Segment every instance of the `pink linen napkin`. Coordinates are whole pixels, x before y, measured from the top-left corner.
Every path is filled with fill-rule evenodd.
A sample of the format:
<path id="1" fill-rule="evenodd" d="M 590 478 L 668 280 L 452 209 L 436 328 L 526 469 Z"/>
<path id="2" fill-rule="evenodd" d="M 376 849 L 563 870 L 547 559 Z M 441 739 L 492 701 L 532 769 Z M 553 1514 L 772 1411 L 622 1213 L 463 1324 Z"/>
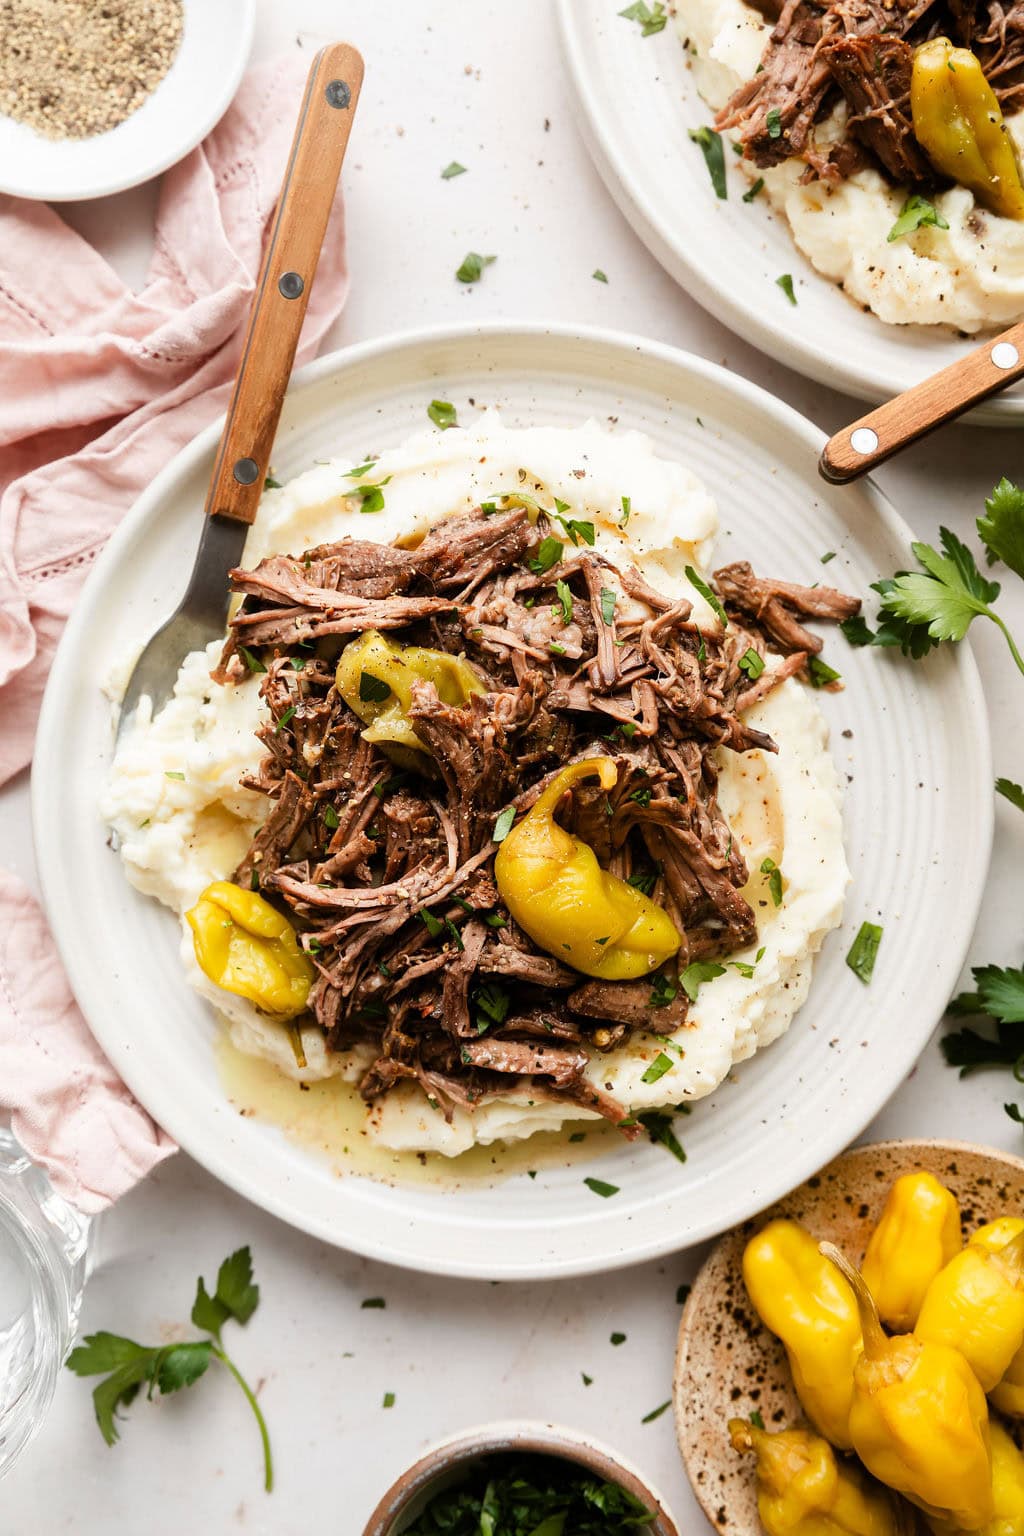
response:
<path id="1" fill-rule="evenodd" d="M 163 465 L 226 405 L 262 249 L 282 177 L 308 63 L 300 58 L 258 66 L 248 74 L 230 111 L 204 143 L 164 177 L 157 213 L 154 254 L 141 292 L 128 290 L 103 258 L 49 207 L 0 196 L 0 721 L 0 784 L 29 763 L 43 688 L 59 635 L 85 577 L 114 527 Z M 67 1197 L 90 1213 L 112 1202 L 175 1148 L 117 1079 L 93 1040 L 72 997 L 43 916 L 21 882 L 0 871 L 0 1108 L 11 1111 L 14 1133 Z M 347 285 L 340 195 L 322 252 L 296 362 L 309 361 L 344 303 Z"/>

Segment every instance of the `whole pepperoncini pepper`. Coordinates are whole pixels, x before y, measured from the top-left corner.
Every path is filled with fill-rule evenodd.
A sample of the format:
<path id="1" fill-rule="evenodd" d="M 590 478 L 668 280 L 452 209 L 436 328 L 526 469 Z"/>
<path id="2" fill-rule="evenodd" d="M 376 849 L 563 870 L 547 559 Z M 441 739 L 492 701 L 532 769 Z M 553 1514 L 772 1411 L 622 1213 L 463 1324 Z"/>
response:
<path id="1" fill-rule="evenodd" d="M 865 1349 L 854 1369 L 854 1391 L 848 1427 L 854 1450 L 872 1475 L 919 1506 L 929 1516 L 950 1521 L 966 1530 L 978 1530 L 993 1516 L 992 1475 L 987 1402 L 975 1375 L 960 1353 L 947 1344 L 922 1340 L 914 1334 L 887 1337 L 882 1328 L 874 1302 L 861 1276 L 832 1244 L 821 1244 L 821 1249 L 853 1288 L 860 1314 Z"/>
<path id="2" fill-rule="evenodd" d="M 978 58 L 968 49 L 954 47 L 948 38 L 939 36 L 919 46 L 914 53 L 911 84 L 911 107 L 914 134 L 936 170 L 974 191 L 977 200 L 996 213 L 1015 220 L 1024 219 L 1024 191 L 1012 141 L 996 97 L 985 76 Z"/>
<path id="3" fill-rule="evenodd" d="M 209 885 L 186 915 L 193 934 L 196 959 L 208 978 L 225 990 L 249 999 L 260 1009 L 283 1022 L 304 1011 L 314 971 L 312 964 L 300 948 L 290 922 L 261 896 L 224 880 Z"/>
<path id="4" fill-rule="evenodd" d="M 976 1243 L 969 1245 L 948 1264 L 933 1281 L 926 1294 L 914 1332 L 921 1341 L 944 1343 L 958 1350 L 966 1358 L 986 1393 L 997 1385 L 1024 1344 L 1024 1232 L 994 1252 Z"/>
<path id="5" fill-rule="evenodd" d="M 969 1246 L 979 1246 L 993 1252 L 1000 1250 L 1024 1231 L 1024 1218 L 1004 1216 L 997 1218 L 977 1229 L 969 1239 Z"/>
<path id="6" fill-rule="evenodd" d="M 977 1536 L 1020 1536 L 1024 1529 L 1024 1458 L 1011 1436 L 997 1421 L 993 1420 L 990 1425 L 992 1460 L 992 1487 L 994 1510 L 994 1517 L 978 1530 Z M 959 1529 L 955 1524 L 928 1518 L 928 1525 L 935 1536 L 955 1536 Z"/>
<path id="7" fill-rule="evenodd" d="M 500 844 L 493 868 L 498 889 L 513 918 L 538 945 L 584 974 L 608 980 L 637 978 L 654 970 L 678 951 L 682 939 L 667 913 L 639 890 L 602 869 L 592 849 L 556 823 L 553 813 L 566 791 L 581 780 L 597 777 L 605 791 L 613 787 L 617 778 L 616 764 L 609 758 L 592 758 L 568 765 L 553 778 L 521 821 L 514 825 Z"/>
<path id="8" fill-rule="evenodd" d="M 912 1331 L 930 1282 L 962 1247 L 959 1207 L 954 1197 L 931 1173 L 922 1170 L 899 1177 L 890 1190 L 881 1216 L 870 1238 L 861 1272 L 886 1327 L 899 1333 Z"/>
<path id="9" fill-rule="evenodd" d="M 805 1430 L 793 1429 L 771 1433 L 734 1418 L 728 1426 L 733 1447 L 740 1452 L 754 1452 L 757 1458 L 758 1511 L 766 1536 L 913 1536 L 912 1513 L 890 1491 L 873 1482 L 852 1462 L 838 1460 L 829 1442 Z"/>
<path id="10" fill-rule="evenodd" d="M 797 1222 L 779 1219 L 770 1222 L 746 1244 L 742 1262 L 743 1276 L 750 1299 L 761 1320 L 785 1345 L 796 1392 L 804 1410 L 816 1429 L 839 1449 L 850 1449 L 849 1416 L 854 1390 L 854 1367 L 863 1347 L 857 1304 L 851 1288 L 819 1250 L 817 1241 Z"/>
<path id="11" fill-rule="evenodd" d="M 445 652 L 422 647 L 395 644 L 379 631 L 369 630 L 347 645 L 339 657 L 336 672 L 336 685 L 345 702 L 368 727 L 362 734 L 365 740 L 376 743 L 396 761 L 412 768 L 423 763 L 424 747 L 406 714 L 412 701 L 411 688 L 415 682 L 433 682 L 442 703 L 464 706 L 473 694 L 484 694 L 487 688 L 467 662 Z"/>
<path id="12" fill-rule="evenodd" d="M 990 1402 L 1008 1417 L 1024 1418 L 1024 1346 L 1013 1358 L 1000 1381 L 989 1393 Z M 979 1246 L 991 1252 L 1000 1251 L 1012 1240 L 1024 1232 L 1024 1218 L 1003 1216 L 979 1228 L 969 1240 L 971 1246 Z"/>

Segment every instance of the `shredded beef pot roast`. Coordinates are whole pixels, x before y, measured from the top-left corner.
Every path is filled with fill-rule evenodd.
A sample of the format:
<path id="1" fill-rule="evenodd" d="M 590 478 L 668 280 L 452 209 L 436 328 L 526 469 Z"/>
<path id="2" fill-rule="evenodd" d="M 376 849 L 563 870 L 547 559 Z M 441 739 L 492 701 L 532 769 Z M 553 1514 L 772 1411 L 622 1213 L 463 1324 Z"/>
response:
<path id="1" fill-rule="evenodd" d="M 1024 0 L 826 0 L 786 0 L 781 4 L 756 6 L 774 25 L 757 73 L 737 90 L 717 118 L 716 127 L 736 131 L 747 157 L 763 168 L 795 155 L 808 160 L 808 174 L 837 181 L 870 163 L 900 185 L 929 186 L 939 180 L 913 135 L 910 107 L 910 74 L 914 46 L 940 33 L 977 54 L 1004 111 L 1015 112 L 1024 107 Z M 830 114 L 841 97 L 848 106 L 847 140 L 824 156 L 812 143 L 813 126 Z"/>
<path id="2" fill-rule="evenodd" d="M 590 1053 L 613 1050 L 634 1030 L 666 1034 L 684 1024 L 688 1003 L 678 975 L 692 960 L 723 956 L 756 938 L 755 915 L 741 893 L 749 874 L 717 801 L 716 749 L 776 751 L 775 742 L 743 721 L 742 712 L 821 647 L 800 618 L 847 618 L 860 604 L 836 591 L 759 580 L 743 563 L 718 573 L 719 592 L 732 620 L 723 634 L 702 634 L 691 619 L 691 604 L 651 590 L 635 568 L 616 570 L 584 543 L 564 542 L 558 562 L 546 569 L 539 545 L 560 531 L 512 506 L 457 515 L 436 524 L 414 550 L 349 539 L 293 557 L 277 554 L 233 575 L 233 589 L 244 597 L 214 679 L 226 685 L 265 667 L 260 690 L 271 717 L 259 732 L 266 756 L 244 783 L 270 799 L 269 813 L 233 879 L 283 906 L 317 968 L 308 1006 L 332 1049 L 369 1044 L 378 1052 L 360 1087 L 368 1102 L 411 1079 L 444 1114 L 526 1082 L 533 1093 L 597 1112 L 635 1135 L 626 1110 L 585 1078 Z M 680 953 L 655 976 L 625 983 L 589 980 L 537 948 L 504 911 L 493 877 L 495 821 L 505 807 L 527 810 L 551 775 L 568 762 L 594 755 L 614 757 L 619 781 L 610 793 L 585 785 L 567 797 L 561 816 L 609 870 L 646 891 L 670 914 L 682 938 Z M 445 704 L 431 683 L 414 683 L 409 720 L 428 753 L 417 768 L 399 767 L 362 736 L 364 726 L 336 690 L 334 670 L 343 645 L 370 628 L 467 659 L 487 689 L 461 708 Z M 748 652 L 782 658 L 752 680 Z M 625 618 L 628 597 L 645 605 L 641 616 Z"/>

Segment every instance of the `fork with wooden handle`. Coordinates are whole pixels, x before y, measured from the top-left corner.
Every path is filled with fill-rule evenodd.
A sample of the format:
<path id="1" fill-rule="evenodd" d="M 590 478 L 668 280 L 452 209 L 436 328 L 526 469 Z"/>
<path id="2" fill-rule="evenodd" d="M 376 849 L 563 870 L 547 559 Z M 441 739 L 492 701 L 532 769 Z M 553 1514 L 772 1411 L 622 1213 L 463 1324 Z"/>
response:
<path id="1" fill-rule="evenodd" d="M 143 697 L 149 697 L 153 713 L 169 698 L 183 657 L 222 636 L 229 610 L 229 571 L 238 564 L 263 491 L 272 448 L 363 79 L 363 59 L 353 47 L 338 43 L 320 49 L 311 66 L 277 208 L 257 280 L 232 397 L 213 466 L 204 516 L 197 518 L 198 549 L 189 585 L 175 612 L 151 637 L 138 658 L 123 699 L 117 734 L 123 734 Z"/>
<path id="2" fill-rule="evenodd" d="M 869 472 L 905 447 L 957 417 L 1024 376 L 1024 322 L 1020 322 L 961 359 L 835 433 L 823 450 L 818 464 L 822 477 L 833 483 L 847 483 Z"/>

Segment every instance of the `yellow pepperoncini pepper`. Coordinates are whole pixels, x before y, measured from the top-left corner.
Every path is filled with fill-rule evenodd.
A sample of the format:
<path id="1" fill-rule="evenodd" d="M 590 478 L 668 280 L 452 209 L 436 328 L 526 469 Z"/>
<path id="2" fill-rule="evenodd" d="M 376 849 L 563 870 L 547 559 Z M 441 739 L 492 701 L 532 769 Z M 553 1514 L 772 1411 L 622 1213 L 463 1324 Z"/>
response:
<path id="1" fill-rule="evenodd" d="M 993 1420 L 990 1425 L 992 1460 L 992 1487 L 994 1510 L 994 1517 L 978 1530 L 977 1536 L 1020 1536 L 1024 1529 L 1024 1457 L 1012 1438 L 998 1422 Z M 955 1536 L 960 1528 L 949 1522 L 928 1518 L 928 1525 L 935 1536 Z"/>
<path id="2" fill-rule="evenodd" d="M 498 889 L 513 918 L 538 945 L 584 974 L 608 980 L 635 978 L 651 972 L 678 951 L 682 939 L 667 913 L 639 890 L 602 869 L 591 847 L 558 825 L 553 814 L 565 792 L 581 780 L 597 777 L 603 789 L 613 788 L 617 778 L 616 764 L 609 758 L 591 758 L 569 765 L 554 777 L 522 820 L 512 827 L 500 845 L 493 868 Z"/>
<path id="3" fill-rule="evenodd" d="M 1012 141 L 996 97 L 985 76 L 978 58 L 968 49 L 954 47 L 948 38 L 939 36 L 915 49 L 911 85 L 911 105 L 914 134 L 936 169 L 972 191 L 980 202 L 996 213 L 1017 220 L 1024 219 L 1024 191 Z"/>
<path id="4" fill-rule="evenodd" d="M 966 1358 L 986 1393 L 997 1385 L 1024 1344 L 1024 1232 L 996 1252 L 976 1243 L 969 1245 L 940 1272 L 927 1291 L 914 1332 L 920 1340 L 944 1343 L 958 1350 Z"/>
<path id="5" fill-rule="evenodd" d="M 224 880 L 209 885 L 186 915 L 193 934 L 196 959 L 206 975 L 222 989 L 249 999 L 260 1009 L 282 1021 L 292 1018 L 304 1010 L 314 971 L 312 964 L 300 948 L 290 922 L 261 896 Z"/>
<path id="6" fill-rule="evenodd" d="M 1002 1378 L 989 1394 L 991 1403 L 1009 1417 L 1024 1418 L 1024 1346 L 1012 1359 Z M 970 1246 L 981 1246 L 991 1252 L 1002 1250 L 1011 1241 L 1024 1232 L 1024 1218 L 1003 1216 L 987 1223 L 976 1231 L 970 1239 Z"/>
<path id="7" fill-rule="evenodd" d="M 766 1536 L 912 1536 L 912 1512 L 891 1493 L 869 1479 L 853 1462 L 838 1461 L 829 1442 L 805 1430 L 793 1429 L 771 1433 L 734 1418 L 728 1427 L 734 1449 L 757 1454 L 758 1511 Z"/>
<path id="8" fill-rule="evenodd" d="M 978 1246 L 993 1252 L 1003 1249 L 1012 1240 L 1024 1232 L 1024 1218 L 1004 1216 L 997 1218 L 977 1229 L 969 1239 L 969 1246 Z"/>
<path id="9" fill-rule="evenodd" d="M 417 753 L 422 767 L 424 747 L 406 714 L 412 702 L 411 689 L 415 682 L 433 682 L 442 703 L 464 706 L 473 694 L 484 694 L 487 688 L 465 660 L 444 652 L 423 647 L 396 645 L 377 630 L 367 631 L 347 645 L 340 655 L 336 671 L 336 685 L 345 702 L 367 726 L 363 738 L 381 745 L 383 750 L 396 761 L 415 768 Z"/>
<path id="10" fill-rule="evenodd" d="M 922 1170 L 899 1177 L 890 1190 L 881 1216 L 870 1238 L 861 1272 L 886 1327 L 900 1334 L 913 1329 L 929 1284 L 962 1247 L 959 1207 L 954 1197 L 931 1173 Z"/>
<path id="11" fill-rule="evenodd" d="M 977 1530 L 993 1517 L 993 1502 L 987 1402 L 975 1374 L 960 1353 L 945 1343 L 925 1341 L 914 1334 L 886 1337 L 875 1304 L 861 1276 L 832 1244 L 821 1244 L 822 1250 L 853 1288 L 860 1313 L 864 1348 L 854 1370 L 854 1391 L 848 1426 L 854 1450 L 869 1471 L 885 1485 L 903 1494 L 933 1518 L 949 1520 L 967 1530 Z"/>
<path id="12" fill-rule="evenodd" d="M 854 1387 L 854 1367 L 862 1348 L 861 1328 L 856 1300 L 849 1285 L 820 1252 L 817 1241 L 796 1221 L 777 1219 L 767 1224 L 745 1247 L 742 1265 L 744 1281 L 752 1303 L 762 1321 L 785 1345 L 796 1392 L 805 1412 L 817 1430 L 839 1449 L 850 1449 L 849 1416 Z"/>

